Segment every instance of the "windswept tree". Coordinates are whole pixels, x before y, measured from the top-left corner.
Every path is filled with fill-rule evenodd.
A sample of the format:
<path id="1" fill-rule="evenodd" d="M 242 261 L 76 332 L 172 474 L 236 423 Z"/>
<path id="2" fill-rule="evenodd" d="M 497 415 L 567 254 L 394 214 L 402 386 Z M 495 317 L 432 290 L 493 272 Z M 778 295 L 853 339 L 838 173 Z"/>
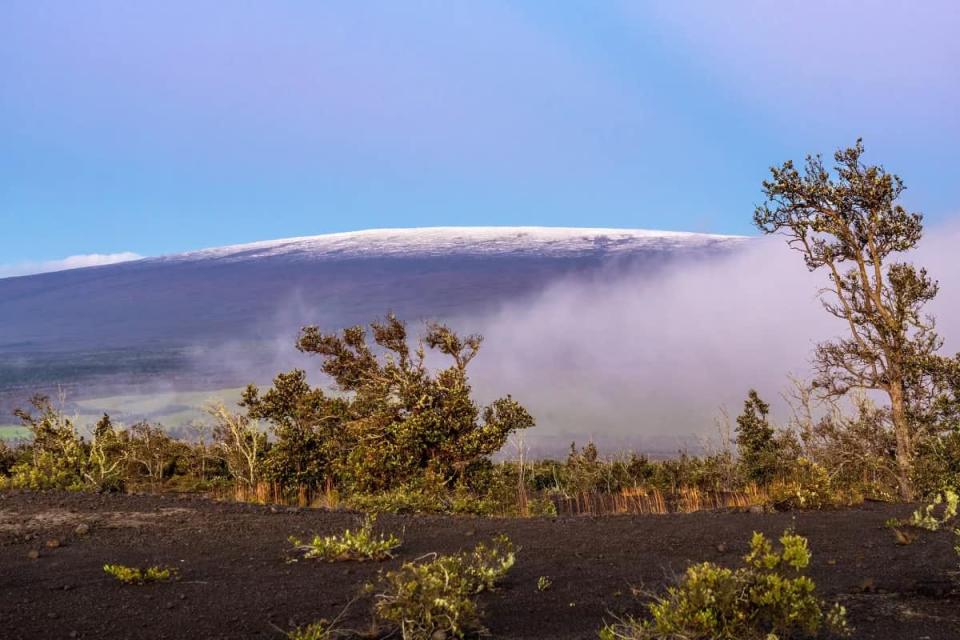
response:
<path id="1" fill-rule="evenodd" d="M 481 336 L 461 336 L 442 324 L 431 324 L 415 349 L 411 349 L 405 324 L 390 314 L 384 321 L 371 324 L 373 346 L 368 343 L 366 330 L 358 325 L 336 334 L 324 334 L 316 327 L 304 328 L 297 343 L 302 352 L 317 354 L 323 359 L 322 369 L 350 399 L 339 418 L 344 440 L 349 443 L 341 464 L 342 476 L 358 491 L 374 491 L 392 488 L 428 472 L 448 483 L 461 480 L 503 446 L 511 432 L 533 426 L 533 417 L 518 403 L 508 396 L 481 408 L 472 399 L 466 368 L 480 350 Z M 425 363 L 427 347 L 449 357 L 450 366 L 434 371 Z"/>
<path id="2" fill-rule="evenodd" d="M 854 147 L 835 152 L 833 172 L 826 168 L 821 156 L 808 156 L 802 172 L 790 161 L 771 169 L 771 178 L 762 184 L 767 201 L 756 209 L 753 221 L 766 234 L 781 233 L 787 236 L 789 246 L 801 253 L 809 270 L 825 270 L 830 284 L 820 295 L 825 310 L 845 323 L 850 333 L 844 338 L 819 344 L 815 353 L 815 386 L 829 395 L 840 396 L 854 389 L 880 390 L 889 398 L 889 416 L 896 443 L 899 491 L 905 500 L 913 497 L 912 476 L 917 440 L 935 427 L 936 421 L 949 413 L 950 396 L 944 391 L 956 377 L 957 361 L 936 355 L 943 342 L 935 331 L 933 318 L 923 313 L 924 305 L 935 297 L 939 286 L 923 269 L 897 259 L 899 255 L 915 247 L 922 235 L 922 214 L 906 210 L 898 201 L 905 187 L 900 177 L 861 161 L 864 150 L 860 139 Z"/>

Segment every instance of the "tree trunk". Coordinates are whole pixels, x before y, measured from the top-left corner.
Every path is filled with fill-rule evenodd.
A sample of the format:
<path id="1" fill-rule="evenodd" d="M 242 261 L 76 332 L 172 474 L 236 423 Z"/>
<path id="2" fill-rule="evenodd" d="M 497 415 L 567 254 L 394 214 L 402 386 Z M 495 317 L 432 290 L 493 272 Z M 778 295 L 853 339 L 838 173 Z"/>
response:
<path id="1" fill-rule="evenodd" d="M 890 385 L 889 392 L 891 403 L 891 415 L 896 443 L 896 460 L 898 468 L 898 480 L 900 487 L 901 498 L 911 502 L 914 498 L 912 483 L 913 461 L 913 444 L 906 412 L 902 384 L 898 379 Z"/>

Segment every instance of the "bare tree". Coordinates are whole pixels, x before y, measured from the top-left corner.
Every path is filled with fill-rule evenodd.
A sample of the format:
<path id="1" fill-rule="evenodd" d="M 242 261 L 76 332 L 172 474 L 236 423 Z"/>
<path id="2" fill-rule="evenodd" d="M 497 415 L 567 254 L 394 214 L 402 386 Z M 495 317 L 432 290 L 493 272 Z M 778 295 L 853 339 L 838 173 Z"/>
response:
<path id="1" fill-rule="evenodd" d="M 213 433 L 216 441 L 231 474 L 237 482 L 252 487 L 256 485 L 260 475 L 260 467 L 266 447 L 266 435 L 255 428 L 253 423 L 248 417 L 229 412 L 221 403 L 208 408 L 208 412 L 216 422 Z"/>
<path id="2" fill-rule="evenodd" d="M 918 427 L 925 409 L 938 394 L 937 372 L 946 361 L 935 354 L 943 343 L 934 330 L 934 318 L 922 314 L 923 305 L 936 296 L 938 287 L 925 270 L 892 258 L 915 247 L 922 235 L 922 214 L 906 211 L 898 202 L 905 187 L 901 179 L 880 167 L 862 164 L 863 145 L 859 139 L 854 147 L 836 152 L 833 173 L 825 167 L 821 156 L 808 156 L 802 174 L 791 161 L 771 169 L 772 178 L 762 183 L 767 202 L 755 209 L 754 222 L 766 234 L 783 233 L 791 247 L 801 253 L 809 270 L 825 269 L 831 284 L 820 292 L 824 309 L 847 324 L 849 337 L 819 344 L 815 352 L 816 386 L 830 396 L 841 396 L 854 389 L 880 390 L 888 396 L 890 420 L 895 437 L 899 487 L 902 498 L 913 498 L 912 473 Z"/>

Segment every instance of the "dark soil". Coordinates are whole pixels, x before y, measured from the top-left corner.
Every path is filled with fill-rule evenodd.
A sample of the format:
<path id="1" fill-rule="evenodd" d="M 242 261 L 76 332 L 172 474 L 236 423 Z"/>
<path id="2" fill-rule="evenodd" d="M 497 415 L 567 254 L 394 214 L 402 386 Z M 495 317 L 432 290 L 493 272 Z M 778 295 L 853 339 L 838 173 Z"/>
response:
<path id="1" fill-rule="evenodd" d="M 856 639 L 960 639 L 960 593 L 955 587 L 957 562 L 951 531 L 921 532 L 910 545 L 897 545 L 885 520 L 909 515 L 910 506 L 873 504 L 849 510 L 766 514 L 724 512 L 680 515 L 552 518 L 520 520 L 383 516 L 378 525 L 402 536 L 404 544 L 395 560 L 384 563 L 287 562 L 288 536 L 335 533 L 358 522 L 357 514 L 218 503 L 196 497 L 69 494 L 0 493 L 0 639 L 82 638 L 282 638 L 284 630 L 339 613 L 363 584 L 379 570 L 430 552 L 453 552 L 503 531 L 521 547 L 516 566 L 496 592 L 483 596 L 487 623 L 494 638 L 593 638 L 605 617 L 643 610 L 631 588 L 658 590 L 691 562 L 707 560 L 736 565 L 754 529 L 775 537 L 789 526 L 808 538 L 813 552 L 812 574 L 825 597 L 846 605 Z M 138 586 L 123 586 L 102 571 L 104 563 L 177 566 L 181 578 L 176 582 Z M 371 601 L 360 599 L 351 607 L 347 626 L 365 628 Z M 553 581 L 548 591 L 537 591 L 540 575 Z"/>

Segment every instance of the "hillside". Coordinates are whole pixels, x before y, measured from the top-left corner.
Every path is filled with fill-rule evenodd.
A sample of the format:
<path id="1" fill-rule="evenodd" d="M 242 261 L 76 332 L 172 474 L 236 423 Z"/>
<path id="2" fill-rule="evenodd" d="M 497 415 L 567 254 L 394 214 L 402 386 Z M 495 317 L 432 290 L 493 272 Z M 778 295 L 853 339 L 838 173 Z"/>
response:
<path id="1" fill-rule="evenodd" d="M 82 393 L 95 389 L 140 386 L 162 380 L 165 385 L 183 389 L 224 386 L 248 382 L 258 362 L 269 368 L 277 343 L 290 344 L 302 324 L 315 323 L 330 329 L 367 321 L 390 310 L 407 319 L 448 318 L 495 311 L 499 306 L 534 294 L 562 278 L 587 277 L 628 264 L 655 278 L 657 270 L 674 261 L 708 258 L 739 244 L 741 237 L 637 230 L 544 228 L 447 228 L 359 231 L 223 247 L 111 265 L 0 279 L 0 393 L 20 395 L 29 390 L 65 385 Z M 240 344 L 246 365 L 238 368 L 225 361 Z"/>

